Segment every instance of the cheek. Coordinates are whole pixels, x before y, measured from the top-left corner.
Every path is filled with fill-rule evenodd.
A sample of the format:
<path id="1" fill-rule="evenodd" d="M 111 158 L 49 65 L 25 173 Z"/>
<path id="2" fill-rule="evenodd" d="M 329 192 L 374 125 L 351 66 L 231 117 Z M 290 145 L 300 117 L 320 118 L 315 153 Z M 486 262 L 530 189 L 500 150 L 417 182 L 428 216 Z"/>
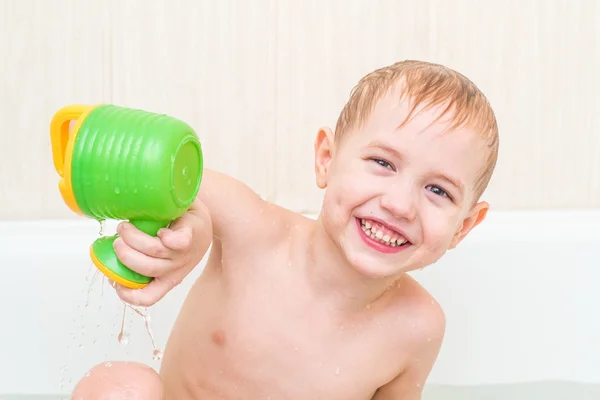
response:
<path id="1" fill-rule="evenodd" d="M 343 192 L 337 188 L 335 183 L 334 183 L 328 187 L 324 195 L 321 213 L 325 224 L 329 230 L 337 231 L 342 224 L 343 226 L 348 214 L 347 209 L 344 205 L 343 201 L 344 199 Z"/>
<path id="2" fill-rule="evenodd" d="M 325 199 L 328 205 L 344 209 L 348 211 L 360 205 L 369 199 L 370 195 L 373 191 L 369 189 L 367 182 L 361 181 L 360 177 L 355 174 L 345 173 L 337 176 L 331 182 L 325 194 Z"/>
<path id="3" fill-rule="evenodd" d="M 360 191 L 360 187 L 346 180 L 335 180 L 327 189 L 324 195 L 321 213 L 328 230 L 331 233 L 340 233 L 346 229 L 350 223 L 354 223 L 353 216 L 353 212 L 365 202 Z"/>
<path id="4" fill-rule="evenodd" d="M 444 214 L 440 212 L 432 212 L 423 219 L 424 245 L 433 250 L 436 249 L 447 249 L 449 246 L 455 234 L 456 230 L 455 218 Z"/>

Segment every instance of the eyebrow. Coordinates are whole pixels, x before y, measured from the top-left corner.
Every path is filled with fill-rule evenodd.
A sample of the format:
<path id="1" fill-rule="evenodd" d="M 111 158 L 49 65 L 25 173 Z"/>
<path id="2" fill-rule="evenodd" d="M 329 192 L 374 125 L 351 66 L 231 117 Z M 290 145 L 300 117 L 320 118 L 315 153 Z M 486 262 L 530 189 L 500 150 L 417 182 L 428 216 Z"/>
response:
<path id="1" fill-rule="evenodd" d="M 395 149 L 391 146 L 383 142 L 379 141 L 373 141 L 368 144 L 369 149 L 370 148 L 377 148 L 390 154 L 399 159 L 404 159 L 404 158 L 400 152 Z"/>
<path id="2" fill-rule="evenodd" d="M 444 180 L 453 185 L 458 189 L 461 194 L 463 194 L 465 190 L 463 184 L 458 180 L 448 176 L 441 174 L 436 175 L 441 179 Z"/>
<path id="3" fill-rule="evenodd" d="M 383 142 L 379 141 L 373 141 L 368 144 L 368 148 L 377 148 L 390 154 L 396 158 L 402 160 L 404 159 L 403 155 L 399 151 L 395 149 L 391 146 Z M 454 178 L 441 173 L 437 173 L 436 177 L 445 181 L 458 188 L 458 189 L 462 195 L 465 191 L 465 187 L 460 180 Z"/>

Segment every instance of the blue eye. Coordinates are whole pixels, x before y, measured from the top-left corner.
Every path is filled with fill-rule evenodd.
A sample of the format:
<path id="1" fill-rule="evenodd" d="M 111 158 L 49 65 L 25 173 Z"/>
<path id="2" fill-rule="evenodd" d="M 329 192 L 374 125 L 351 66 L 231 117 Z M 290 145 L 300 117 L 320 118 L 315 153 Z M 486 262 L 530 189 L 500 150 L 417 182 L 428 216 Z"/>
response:
<path id="1" fill-rule="evenodd" d="M 384 160 L 380 159 L 373 158 L 372 160 L 374 161 L 385 168 L 392 169 L 393 171 L 393 167 L 391 164 Z"/>
<path id="2" fill-rule="evenodd" d="M 428 186 L 427 186 L 430 191 L 437 195 L 450 198 L 450 195 L 444 190 L 440 187 L 436 185 L 430 185 Z"/>

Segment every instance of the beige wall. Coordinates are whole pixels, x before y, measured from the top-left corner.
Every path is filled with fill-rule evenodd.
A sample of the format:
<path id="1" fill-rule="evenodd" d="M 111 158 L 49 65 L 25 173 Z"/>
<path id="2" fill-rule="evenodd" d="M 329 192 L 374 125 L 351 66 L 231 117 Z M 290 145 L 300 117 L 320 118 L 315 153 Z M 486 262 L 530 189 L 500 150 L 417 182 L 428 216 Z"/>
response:
<path id="1" fill-rule="evenodd" d="M 332 125 L 352 86 L 368 71 L 401 59 L 415 58 L 444 63 L 469 75 L 486 93 L 497 110 L 502 135 L 501 152 L 497 173 L 486 197 L 499 209 L 531 208 L 600 207 L 600 119 L 594 116 L 599 107 L 600 35 L 600 5 L 594 0 L 533 0 L 518 2 L 463 0 L 351 0 L 155 1 L 8 0 L 0 2 L 0 127 L 0 219 L 74 217 L 63 204 L 56 189 L 57 175 L 52 167 L 48 126 L 52 113 L 65 104 L 107 102 L 171 114 L 191 122 L 201 137 L 209 166 L 239 177 L 267 198 L 297 210 L 317 211 L 321 194 L 313 184 L 312 143 L 319 125 Z"/>

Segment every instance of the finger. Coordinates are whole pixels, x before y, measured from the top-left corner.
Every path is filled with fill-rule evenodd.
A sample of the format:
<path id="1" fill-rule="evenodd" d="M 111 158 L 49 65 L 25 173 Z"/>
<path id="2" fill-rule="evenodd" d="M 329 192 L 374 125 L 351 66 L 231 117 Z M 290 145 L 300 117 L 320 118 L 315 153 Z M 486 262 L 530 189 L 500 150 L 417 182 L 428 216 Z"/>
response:
<path id="1" fill-rule="evenodd" d="M 174 283 L 164 279 L 156 278 L 145 287 L 138 289 L 133 289 L 127 288 L 119 284 L 114 285 L 116 291 L 119 298 L 129 304 L 135 306 L 150 307 L 162 299 L 175 285 Z"/>
<path id="2" fill-rule="evenodd" d="M 165 259 L 151 257 L 134 249 L 130 246 L 120 237 L 114 241 L 113 246 L 118 259 L 123 264 L 134 271 L 140 274 L 151 277 L 158 277 L 163 275 L 172 269 L 172 261 Z"/>
<path id="3" fill-rule="evenodd" d="M 117 232 L 127 245 L 137 251 L 151 257 L 158 258 L 169 259 L 171 256 L 171 252 L 162 242 L 160 238 L 149 235 L 136 228 L 133 224 L 126 222 L 121 222 L 117 228 Z"/>
<path id="4" fill-rule="evenodd" d="M 170 250 L 175 250 L 175 251 L 188 249 L 191 245 L 192 241 L 192 233 L 193 231 L 191 227 L 186 225 L 183 225 L 179 227 L 168 228 L 162 229 L 158 232 L 158 236 L 165 247 Z"/>

